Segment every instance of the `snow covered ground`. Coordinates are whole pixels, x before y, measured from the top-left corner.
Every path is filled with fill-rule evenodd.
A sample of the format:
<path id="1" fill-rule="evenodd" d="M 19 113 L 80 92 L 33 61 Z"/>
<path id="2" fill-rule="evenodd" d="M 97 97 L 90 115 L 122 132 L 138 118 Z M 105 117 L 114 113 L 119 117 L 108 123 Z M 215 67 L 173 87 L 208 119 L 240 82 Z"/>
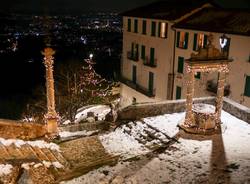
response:
<path id="1" fill-rule="evenodd" d="M 110 107 L 107 105 L 94 105 L 96 106 L 92 106 L 86 109 L 82 109 L 84 110 L 78 112 L 75 118 L 75 123 L 78 123 L 83 120 L 87 118 L 87 113 L 90 112 L 94 112 L 95 116 L 98 116 L 98 120 L 103 120 L 105 118 L 106 114 L 108 114 L 110 111 Z"/>
<path id="2" fill-rule="evenodd" d="M 59 132 L 60 137 L 63 138 L 73 137 L 82 136 L 89 136 L 97 132 L 98 131 L 88 131 L 84 130 L 82 131 L 78 131 L 74 132 L 64 131 Z"/>
<path id="3" fill-rule="evenodd" d="M 140 156 L 140 160 L 130 161 L 123 160 L 138 155 L 146 154 L 149 150 L 143 145 L 136 141 L 134 133 L 130 135 L 125 132 L 127 126 L 123 126 L 115 131 L 99 137 L 108 152 L 115 154 L 121 154 L 121 159 L 117 165 L 113 167 L 106 166 L 90 172 L 78 178 L 65 182 L 61 184 L 76 184 L 109 183 L 158 184 L 171 183 L 175 184 L 192 183 L 233 183 L 246 184 L 250 183 L 250 125 L 243 121 L 236 118 L 228 113 L 223 111 L 222 113 L 223 131 L 222 135 L 202 136 L 186 134 L 178 129 L 176 126 L 184 117 L 184 113 L 167 114 L 159 116 L 146 118 L 143 121 L 156 128 L 172 137 L 179 133 L 179 143 L 175 143 L 166 149 L 166 151 L 160 154 L 154 154 L 150 156 Z M 139 128 L 135 124 L 134 129 Z"/>

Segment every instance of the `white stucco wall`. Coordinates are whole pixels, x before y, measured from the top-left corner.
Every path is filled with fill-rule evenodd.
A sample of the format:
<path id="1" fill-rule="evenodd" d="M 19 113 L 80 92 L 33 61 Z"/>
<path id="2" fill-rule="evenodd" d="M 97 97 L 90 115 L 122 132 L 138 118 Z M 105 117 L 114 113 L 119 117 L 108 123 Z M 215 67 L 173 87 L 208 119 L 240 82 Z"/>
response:
<path id="1" fill-rule="evenodd" d="M 158 22 L 165 22 L 167 21 L 162 20 L 146 19 L 130 17 L 131 21 L 131 32 L 127 32 L 127 21 L 128 17 L 123 17 L 123 45 L 122 68 L 122 75 L 126 78 L 132 80 L 132 68 L 134 64 L 137 68 L 137 83 L 144 88 L 148 89 L 148 82 L 149 72 L 154 73 L 154 87 L 156 90 L 155 100 L 158 99 L 162 99 L 162 100 L 167 98 L 167 89 L 168 75 L 171 71 L 173 59 L 172 55 L 173 51 L 173 40 L 174 38 L 173 31 L 171 31 L 171 23 L 168 22 L 168 31 L 167 38 L 158 38 Z M 151 47 L 155 49 L 155 58 L 157 63 L 157 67 L 152 67 L 144 65 L 142 59 L 140 58 L 141 54 L 141 45 L 145 45 L 146 49 L 145 54 L 146 56 L 150 57 L 150 49 Z M 127 52 L 131 50 L 131 43 L 133 42 L 139 44 L 139 61 L 136 62 L 131 60 L 127 59 Z M 151 20 L 156 22 L 156 36 L 151 36 Z M 142 34 L 142 20 L 147 20 L 147 34 L 145 35 Z M 138 19 L 138 33 L 134 33 L 134 19 Z"/>
<path id="2" fill-rule="evenodd" d="M 250 75 L 250 64 L 249 60 L 250 50 L 250 36 L 235 35 L 231 34 L 226 34 L 227 37 L 231 38 L 229 54 L 229 58 L 234 60 L 229 66 L 230 71 L 227 77 L 227 82 L 230 86 L 231 94 L 230 92 L 229 98 L 237 102 L 246 106 L 250 107 L 250 97 L 244 96 L 245 82 L 246 75 Z M 175 63 L 176 68 L 175 70 L 177 73 L 178 60 L 178 56 L 182 56 L 186 59 L 190 58 L 190 54 L 195 51 L 193 51 L 193 45 L 194 33 L 203 33 L 209 35 L 210 32 L 197 31 L 193 30 L 177 29 L 179 31 L 189 32 L 188 49 L 184 49 L 176 48 L 176 52 Z M 217 79 L 217 73 L 213 73 L 209 74 L 202 74 L 200 79 L 196 79 L 195 88 L 195 97 L 208 96 L 206 95 L 212 94 L 205 90 L 206 88 L 207 80 L 212 79 L 212 78 Z M 177 85 L 182 87 L 182 98 L 185 98 L 186 89 L 185 86 L 185 81 L 183 75 L 179 75 L 181 76 L 175 78 L 175 82 L 174 95 Z M 214 37 L 213 43 L 215 47 L 220 49 L 219 39 L 224 33 L 211 33 Z"/>

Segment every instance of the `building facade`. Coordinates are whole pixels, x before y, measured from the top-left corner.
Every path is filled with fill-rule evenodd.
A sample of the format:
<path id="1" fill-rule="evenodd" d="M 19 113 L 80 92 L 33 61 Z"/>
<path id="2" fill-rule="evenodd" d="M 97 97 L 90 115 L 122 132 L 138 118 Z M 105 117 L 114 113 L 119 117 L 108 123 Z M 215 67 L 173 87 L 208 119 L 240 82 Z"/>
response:
<path id="1" fill-rule="evenodd" d="M 227 97 L 240 104 L 250 107 L 250 26 L 250 13 L 244 12 L 222 10 L 218 11 L 217 9 L 203 9 L 195 15 L 188 18 L 180 22 L 173 26 L 177 33 L 181 35 L 188 35 L 186 48 L 182 47 L 183 38 L 177 39 L 176 45 L 175 70 L 175 79 L 174 90 L 175 98 L 185 98 L 186 91 L 185 84 L 185 68 L 183 60 L 190 58 L 190 53 L 196 53 L 198 49 L 206 46 L 207 42 L 207 36 L 211 34 L 214 36 L 213 45 L 218 48 L 223 52 L 226 52 L 229 58 L 233 60 L 229 65 L 230 72 L 228 74 L 224 93 Z M 204 73 L 202 74 L 197 74 L 195 86 L 196 97 L 215 95 L 216 89 L 217 73 Z"/>
<path id="2" fill-rule="evenodd" d="M 184 12 L 184 8 L 179 9 L 178 7 L 171 4 L 170 8 L 166 9 L 162 12 L 157 8 L 158 14 L 152 13 L 155 6 L 160 6 L 159 4 L 147 6 L 141 9 L 139 8 L 123 14 L 123 50 L 121 76 L 122 74 L 121 97 L 121 104 L 124 106 L 134 103 L 151 102 L 155 102 L 163 100 L 184 99 L 186 93 L 185 82 L 185 59 L 190 58 L 191 53 L 197 52 L 199 48 L 207 46 L 208 41 L 207 39 L 209 34 L 213 34 L 214 38 L 214 44 L 217 48 L 226 49 L 229 55 L 234 61 L 230 65 L 230 71 L 225 89 L 225 93 L 228 97 L 237 102 L 250 107 L 249 90 L 250 92 L 250 64 L 249 60 L 250 50 L 250 40 L 249 33 L 243 34 L 239 31 L 232 34 L 228 31 L 222 30 L 218 32 L 213 30 L 205 29 L 200 30 L 200 25 L 191 26 L 186 23 L 191 21 L 197 22 L 201 21 L 208 15 L 199 13 L 206 9 L 213 10 L 212 6 L 204 2 L 205 3 L 187 8 Z M 195 77 L 195 97 L 210 96 L 215 94 L 217 77 L 217 73 L 207 73 L 203 74 L 197 73 Z M 219 42 L 222 38 L 227 40 L 228 45 Z M 173 16 L 173 11 L 178 13 Z"/>

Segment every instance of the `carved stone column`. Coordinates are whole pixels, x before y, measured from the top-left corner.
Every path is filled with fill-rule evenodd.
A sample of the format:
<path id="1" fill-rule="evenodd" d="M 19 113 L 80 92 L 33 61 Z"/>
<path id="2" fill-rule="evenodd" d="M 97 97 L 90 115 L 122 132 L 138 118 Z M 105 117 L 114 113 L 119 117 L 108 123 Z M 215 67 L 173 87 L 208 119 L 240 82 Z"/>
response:
<path id="1" fill-rule="evenodd" d="M 216 102 L 216 118 L 218 124 L 220 122 L 221 112 L 223 104 L 224 89 L 225 79 L 225 72 L 219 72 L 218 77 L 217 93 Z"/>
<path id="2" fill-rule="evenodd" d="M 53 56 L 55 53 L 55 51 L 53 49 L 49 48 L 45 48 L 44 52 L 41 53 L 44 55 L 44 63 L 46 70 L 46 82 L 47 108 L 47 113 L 45 117 L 47 122 L 47 130 L 50 135 L 57 135 L 58 133 L 58 126 L 57 124 L 58 116 L 55 109 L 55 96 L 54 87 L 53 68 L 53 62 L 54 64 L 53 58 L 54 60 Z"/>
<path id="3" fill-rule="evenodd" d="M 191 70 L 192 71 L 188 71 L 188 75 L 186 83 L 187 87 L 186 100 L 186 114 L 185 119 L 184 126 L 188 127 L 192 127 L 193 123 L 192 105 L 193 101 L 194 89 L 194 72 Z"/>

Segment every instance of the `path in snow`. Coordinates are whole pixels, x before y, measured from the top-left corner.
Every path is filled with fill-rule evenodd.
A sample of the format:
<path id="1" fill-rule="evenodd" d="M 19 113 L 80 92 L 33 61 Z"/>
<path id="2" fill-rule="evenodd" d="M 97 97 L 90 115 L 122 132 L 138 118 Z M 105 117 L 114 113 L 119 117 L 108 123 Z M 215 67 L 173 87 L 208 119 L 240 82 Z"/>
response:
<path id="1" fill-rule="evenodd" d="M 143 121 L 152 126 L 156 127 L 161 131 L 172 136 L 179 132 L 179 143 L 170 146 L 165 152 L 158 155 L 152 155 L 148 157 L 140 155 L 140 159 L 128 162 L 120 161 L 116 166 L 112 167 L 106 166 L 90 172 L 80 177 L 67 182 L 63 182 L 63 184 L 77 184 L 106 183 L 117 181 L 121 183 L 146 184 L 158 184 L 169 183 L 173 184 L 192 183 L 227 183 L 246 184 L 250 183 L 250 148 L 249 144 L 250 136 L 250 125 L 223 111 L 222 113 L 223 133 L 218 135 L 208 136 L 203 136 L 186 134 L 178 131 L 177 125 L 180 120 L 184 118 L 184 113 L 167 114 L 160 116 L 145 118 Z M 128 134 L 123 132 L 125 127 L 115 131 L 105 136 L 105 140 L 108 146 L 104 147 L 110 152 L 115 151 L 126 156 L 130 153 L 129 150 L 133 151 L 132 155 L 145 154 L 142 150 L 147 148 L 136 140 L 137 133 Z M 132 123 L 132 132 L 137 132 L 139 125 L 137 126 Z M 125 136 L 124 147 L 122 140 Z M 133 143 L 129 146 L 129 140 Z M 110 135 L 113 139 L 108 140 Z M 116 141 L 116 136 L 120 138 Z M 140 125 L 143 130 L 145 128 Z M 125 152 L 121 150 L 126 150 Z"/>

